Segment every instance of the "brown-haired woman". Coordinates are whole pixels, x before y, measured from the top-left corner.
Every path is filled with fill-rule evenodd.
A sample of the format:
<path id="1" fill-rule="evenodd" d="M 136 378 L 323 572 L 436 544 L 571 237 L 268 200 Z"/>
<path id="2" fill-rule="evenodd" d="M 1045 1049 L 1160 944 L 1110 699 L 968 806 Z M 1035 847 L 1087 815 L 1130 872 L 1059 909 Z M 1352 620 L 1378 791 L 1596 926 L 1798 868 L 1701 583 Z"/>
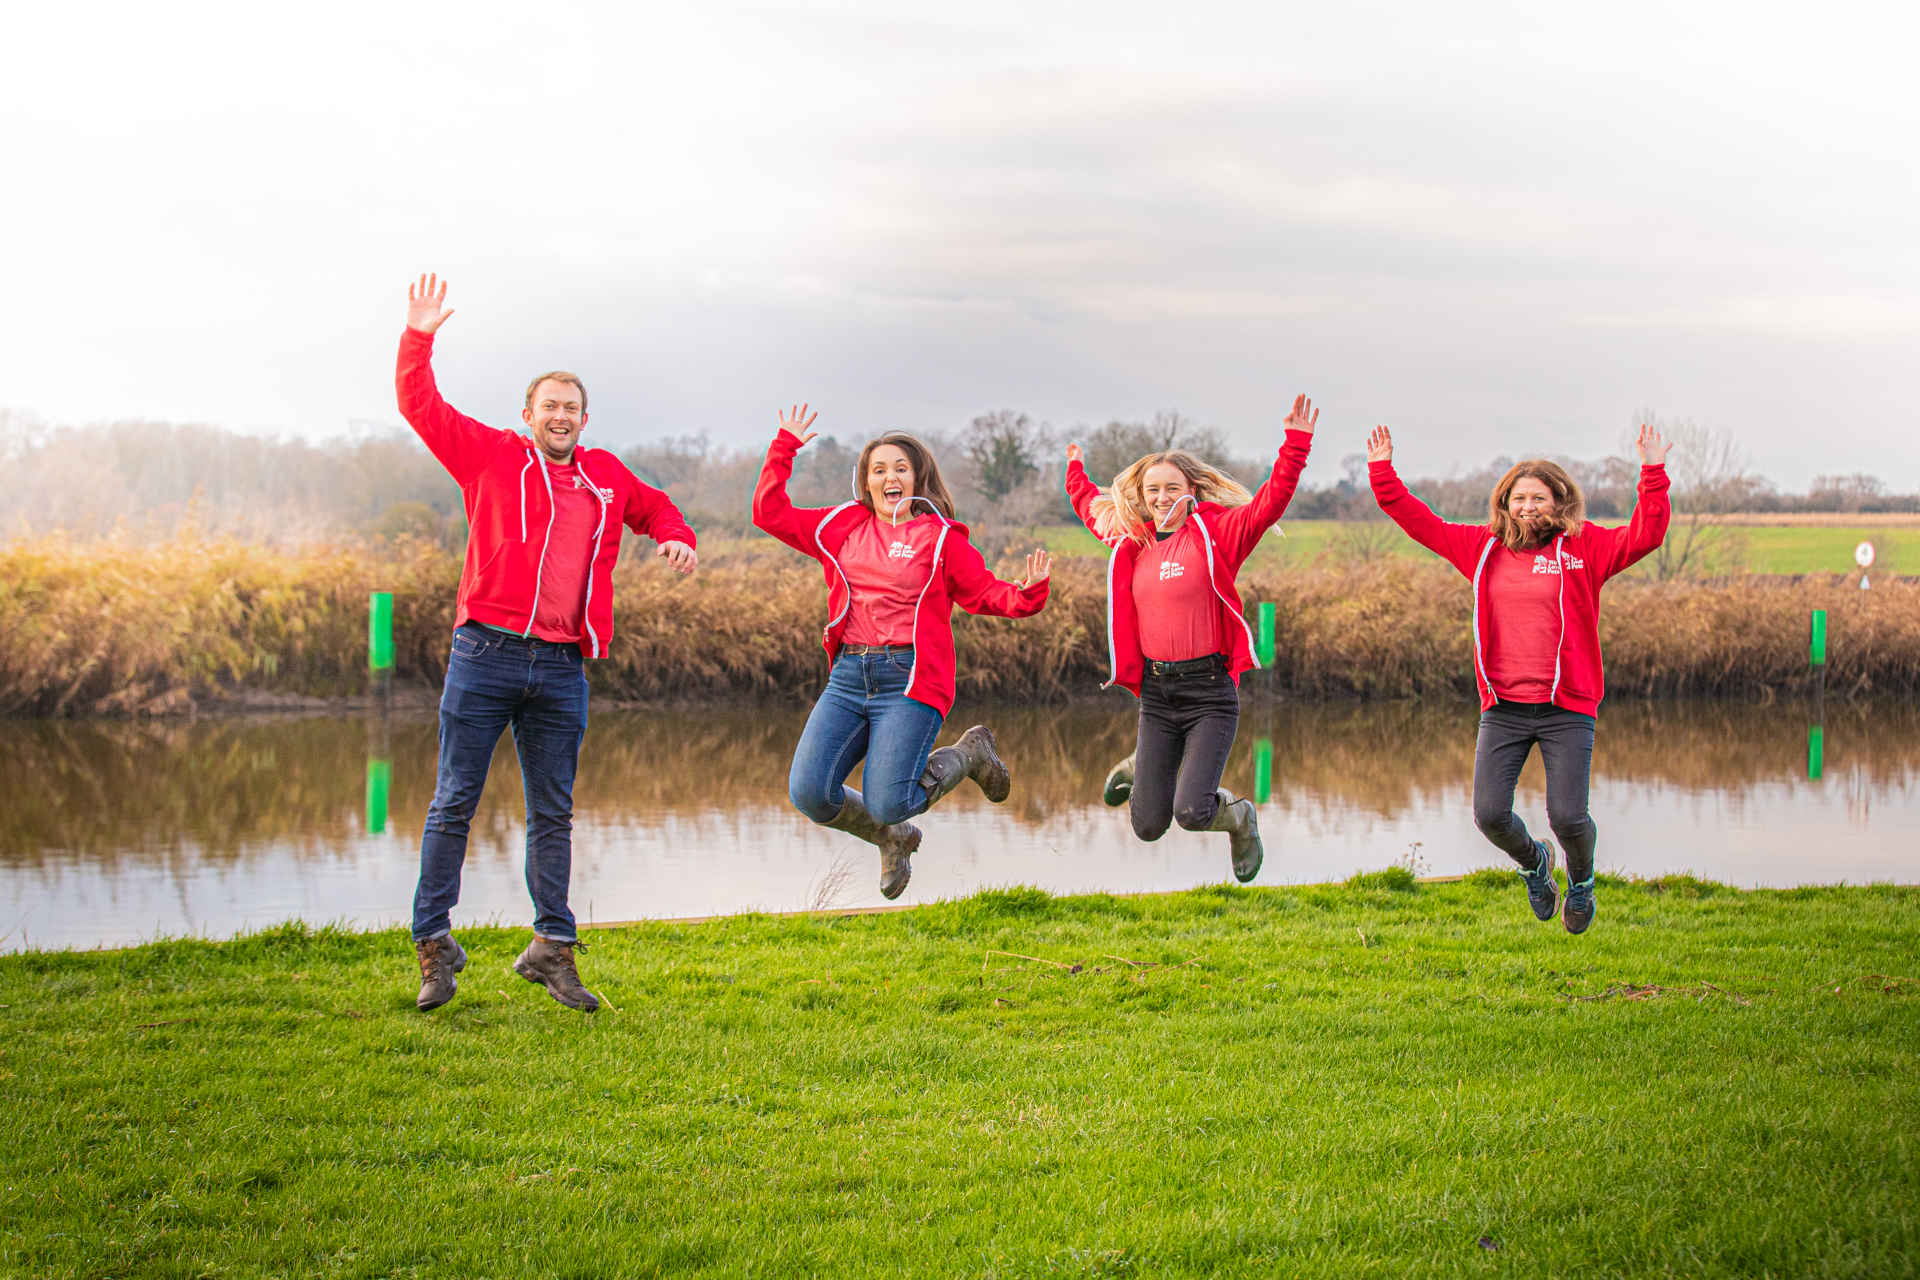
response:
<path id="1" fill-rule="evenodd" d="M 753 497 L 754 524 L 821 563 L 827 581 L 829 613 L 824 639 L 830 674 L 797 746 L 789 777 L 789 798 L 809 819 L 875 844 L 881 852 L 881 894 L 894 899 L 906 888 L 921 833 L 909 820 L 971 776 L 995 804 L 1008 797 L 1011 779 L 986 726 L 972 726 L 953 745 L 933 750 L 933 741 L 954 701 L 955 665 L 950 616 L 954 604 L 970 612 L 1021 618 L 1040 611 L 1048 598 L 1050 558 L 1043 549 L 1030 553 L 1018 584 L 995 578 L 954 514 L 954 503 L 929 450 L 911 435 L 891 431 L 865 444 L 853 473 L 854 498 L 833 508 L 796 508 L 786 493 L 796 453 L 817 434 L 810 429 L 816 418 L 803 405 L 782 416 Z M 864 756 L 864 795 L 843 783 Z"/>
<path id="2" fill-rule="evenodd" d="M 1475 824 L 1480 831 L 1517 863 L 1536 918 L 1549 921 L 1558 907 L 1552 842 L 1534 839 L 1512 808 L 1519 772 L 1537 742 L 1546 772 L 1548 824 L 1565 851 L 1568 886 L 1561 922 L 1570 934 L 1584 932 L 1595 914 L 1593 878 L 1596 829 L 1587 810 L 1596 713 L 1605 692 L 1597 625 L 1600 589 L 1606 581 L 1661 545 L 1671 517 L 1665 461 L 1670 446 L 1656 430 L 1642 424 L 1636 445 L 1642 464 L 1634 513 L 1625 528 L 1605 528 L 1586 521 L 1582 492 L 1563 468 L 1545 459 L 1519 462 L 1503 476 L 1490 495 L 1487 525 L 1445 522 L 1409 492 L 1393 470 L 1391 434 L 1383 425 L 1371 432 L 1368 455 L 1371 485 L 1379 506 L 1417 542 L 1447 559 L 1474 583 L 1474 675 L 1481 701 L 1473 790 Z"/>
<path id="3" fill-rule="evenodd" d="M 1069 446 L 1065 487 L 1079 517 L 1111 550 L 1108 572 L 1108 641 L 1112 672 L 1108 685 L 1119 684 L 1140 699 L 1136 753 L 1108 776 L 1107 803 L 1128 799 L 1134 832 L 1144 841 L 1157 841 L 1174 821 L 1189 831 L 1220 830 L 1229 833 L 1233 874 L 1243 883 L 1256 877 L 1264 856 L 1253 804 L 1219 786 L 1238 724 L 1238 677 L 1258 664 L 1234 578 L 1263 535 L 1284 513 L 1307 461 L 1318 412 L 1300 395 L 1286 421 L 1286 437 L 1269 478 L 1253 495 L 1231 477 L 1181 450 L 1147 455 L 1120 472 L 1106 491 L 1087 478 L 1079 445 Z"/>

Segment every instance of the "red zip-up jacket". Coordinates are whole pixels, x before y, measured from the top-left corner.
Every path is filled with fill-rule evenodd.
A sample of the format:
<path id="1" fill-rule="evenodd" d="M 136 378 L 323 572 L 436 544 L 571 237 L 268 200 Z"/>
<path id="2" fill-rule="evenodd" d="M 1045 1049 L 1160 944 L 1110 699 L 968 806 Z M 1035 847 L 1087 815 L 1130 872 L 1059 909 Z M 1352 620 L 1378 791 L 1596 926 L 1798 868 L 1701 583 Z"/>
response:
<path id="1" fill-rule="evenodd" d="M 1280 519 L 1293 496 L 1310 451 L 1313 433 L 1288 429 L 1271 474 L 1246 505 L 1230 507 L 1210 502 L 1199 503 L 1188 517 L 1198 525 L 1207 554 L 1209 576 L 1221 615 L 1219 630 L 1228 643 L 1228 670 L 1236 685 L 1242 672 L 1259 666 L 1235 580 L 1238 571 L 1268 529 Z M 1139 640 L 1138 614 L 1132 595 L 1132 578 L 1141 543 L 1121 533 L 1106 539 L 1111 551 L 1108 569 L 1108 636 L 1111 676 L 1102 688 L 1118 684 L 1138 697 L 1146 663 Z M 1079 460 L 1069 461 L 1064 486 L 1078 516 L 1099 537 L 1090 507 L 1100 491 Z M 1143 525 L 1140 531 L 1150 540 L 1153 532 Z"/>
<path id="2" fill-rule="evenodd" d="M 1050 578 L 1023 589 L 998 578 L 986 566 L 982 553 L 971 544 L 967 526 L 935 513 L 942 527 L 935 543 L 929 581 L 915 605 L 913 638 L 914 660 L 905 694 L 947 716 L 955 697 L 955 661 L 950 609 L 956 604 L 970 613 L 1019 618 L 1039 612 L 1049 597 Z M 876 517 L 856 499 L 831 508 L 796 508 L 786 492 L 800 440 L 782 428 L 771 443 L 753 497 L 753 524 L 821 563 L 828 589 L 829 620 L 822 635 L 829 664 L 837 657 L 850 613 L 851 588 L 836 556 L 854 527 Z"/>
<path id="3" fill-rule="evenodd" d="M 543 455 L 531 438 L 483 424 L 454 410 L 439 394 L 431 368 L 433 335 L 407 328 L 400 343 L 396 379 L 399 408 L 406 420 L 461 488 L 470 531 L 457 598 L 455 627 L 470 619 L 530 635 L 555 504 Z M 604 657 L 613 632 L 611 573 L 618 559 L 622 525 L 659 541 L 678 541 L 695 547 L 695 535 L 666 494 L 643 483 L 610 451 L 579 447 L 572 460 L 599 498 L 600 514 L 593 536 L 584 610 L 587 657 Z"/>
<path id="4" fill-rule="evenodd" d="M 1641 467 L 1634 512 L 1625 528 L 1607 528 L 1586 521 L 1577 535 L 1556 537 L 1551 552 L 1559 567 L 1561 632 L 1549 701 L 1557 707 L 1592 716 L 1605 695 L 1603 671 L 1597 626 L 1600 589 L 1606 581 L 1659 547 L 1670 523 L 1669 479 L 1664 465 Z M 1407 489 L 1388 460 L 1369 464 L 1370 483 L 1379 506 L 1415 541 L 1446 559 L 1473 582 L 1474 674 L 1483 710 L 1492 707 L 1499 695 L 1486 675 L 1484 609 L 1489 607 L 1485 564 L 1499 541 L 1488 526 L 1446 522 Z"/>

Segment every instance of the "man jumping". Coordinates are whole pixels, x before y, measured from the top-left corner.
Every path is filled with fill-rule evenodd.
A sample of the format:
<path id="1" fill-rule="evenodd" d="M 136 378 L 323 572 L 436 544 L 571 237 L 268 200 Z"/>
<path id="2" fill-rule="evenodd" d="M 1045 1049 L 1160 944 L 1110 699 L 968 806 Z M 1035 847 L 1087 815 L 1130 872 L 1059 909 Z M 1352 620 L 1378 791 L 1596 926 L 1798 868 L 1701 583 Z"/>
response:
<path id="1" fill-rule="evenodd" d="M 450 913 L 458 898 L 469 828 L 499 735 L 511 726 L 524 780 L 527 814 L 525 877 L 535 910 L 534 937 L 512 968 L 570 1008 L 591 1012 L 599 1005 L 577 976 L 575 920 L 567 904 L 571 865 L 572 790 L 587 719 L 588 689 L 581 659 L 605 656 L 612 631 L 611 573 L 618 560 L 622 525 L 658 542 L 658 555 L 682 575 L 696 569 L 695 535 L 666 494 L 641 482 L 612 452 L 577 447 L 587 421 L 585 385 L 565 370 L 541 374 L 528 385 L 522 416 L 528 435 L 491 428 L 456 411 L 439 395 L 430 365 L 434 335 L 447 318 L 446 285 L 428 274 L 409 287 L 406 331 L 401 339 L 396 380 L 400 412 L 462 489 L 469 532 L 439 717 L 439 750 L 435 793 L 426 818 L 411 929 L 422 978 L 417 1007 L 432 1010 L 450 1001 L 468 957 L 451 934 Z"/>

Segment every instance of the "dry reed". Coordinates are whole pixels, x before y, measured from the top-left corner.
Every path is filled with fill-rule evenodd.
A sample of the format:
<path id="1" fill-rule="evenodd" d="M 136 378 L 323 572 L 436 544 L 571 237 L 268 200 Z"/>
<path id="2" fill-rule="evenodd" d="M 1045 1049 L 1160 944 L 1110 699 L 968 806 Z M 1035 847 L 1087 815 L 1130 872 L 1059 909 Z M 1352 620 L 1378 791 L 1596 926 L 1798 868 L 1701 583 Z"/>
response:
<path id="1" fill-rule="evenodd" d="M 329 698 L 366 688 L 366 600 L 373 589 L 394 591 L 397 677 L 436 685 L 444 671 L 460 559 L 431 545 L 286 554 L 221 540 L 77 546 L 42 538 L 0 545 L 0 715 L 157 714 L 184 711 L 244 690 Z M 1763 697 L 1808 686 L 1808 612 L 1823 607 L 1829 614 L 1829 691 L 1837 695 L 1914 693 L 1920 686 L 1920 591 L 1911 580 L 1883 579 L 1865 593 L 1825 576 L 1791 580 L 1744 578 L 1710 584 L 1615 582 L 1605 596 L 1601 629 L 1612 695 Z M 812 697 L 822 679 L 825 590 L 816 565 L 752 550 L 714 556 L 691 581 L 670 575 L 648 556 L 632 557 L 616 570 L 616 633 L 609 658 L 588 668 L 597 694 L 640 701 Z M 1277 655 L 1267 687 L 1294 698 L 1471 695 L 1468 585 L 1443 564 L 1389 560 L 1258 573 L 1242 583 L 1248 597 L 1277 603 Z M 1039 616 L 1019 621 L 955 616 L 961 697 L 1051 700 L 1096 689 L 1106 674 L 1102 564 L 1078 559 L 1057 566 L 1052 601 Z"/>

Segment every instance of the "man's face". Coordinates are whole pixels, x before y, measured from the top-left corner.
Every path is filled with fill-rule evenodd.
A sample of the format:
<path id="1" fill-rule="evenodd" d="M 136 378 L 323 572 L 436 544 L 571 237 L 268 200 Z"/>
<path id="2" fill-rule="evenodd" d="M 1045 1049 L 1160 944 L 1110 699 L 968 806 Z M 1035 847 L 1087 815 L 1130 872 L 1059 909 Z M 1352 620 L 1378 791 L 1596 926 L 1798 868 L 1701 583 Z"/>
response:
<path id="1" fill-rule="evenodd" d="M 570 459 L 587 419 L 583 406 L 580 388 L 572 383 L 553 379 L 543 379 L 535 388 L 531 406 L 523 410 L 523 418 L 537 446 L 551 461 L 564 463 Z"/>

